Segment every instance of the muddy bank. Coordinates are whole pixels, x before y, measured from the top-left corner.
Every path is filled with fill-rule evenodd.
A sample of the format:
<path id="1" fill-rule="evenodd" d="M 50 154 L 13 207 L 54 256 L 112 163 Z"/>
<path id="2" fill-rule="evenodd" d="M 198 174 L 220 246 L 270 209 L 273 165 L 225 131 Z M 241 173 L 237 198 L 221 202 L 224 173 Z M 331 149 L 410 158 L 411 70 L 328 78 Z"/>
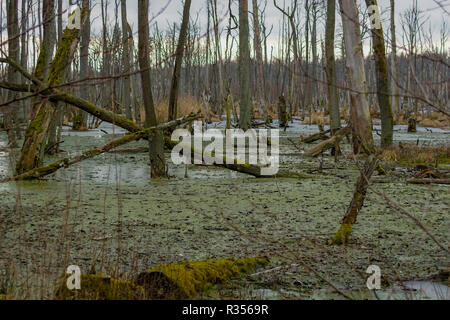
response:
<path id="1" fill-rule="evenodd" d="M 169 165 L 170 180 L 157 182 L 149 180 L 148 156 L 144 153 L 122 153 L 106 154 L 83 162 L 66 170 L 62 170 L 42 181 L 0 184 L 0 267 L 4 277 L 14 279 L 17 296 L 50 297 L 54 280 L 70 264 L 79 265 L 83 271 L 92 270 L 110 272 L 117 267 L 123 277 L 131 277 L 137 272 L 156 265 L 180 261 L 233 256 L 238 257 L 266 255 L 272 259 L 269 268 L 280 268 L 231 283 L 205 294 L 204 298 L 223 296 L 254 298 L 253 290 L 285 291 L 285 298 L 315 298 L 320 290 L 331 290 L 330 283 L 344 290 L 365 288 L 367 267 L 373 263 L 381 267 L 384 287 L 392 286 L 400 280 L 422 280 L 435 276 L 441 268 L 448 267 L 449 257 L 407 218 L 388 207 L 383 199 L 369 192 L 365 205 L 358 219 L 350 244 L 346 247 L 331 247 L 326 244 L 336 231 L 350 200 L 358 172 L 351 160 L 343 159 L 336 165 L 331 157 L 324 157 L 323 173 L 316 173 L 320 160 L 304 158 L 301 153 L 311 147 L 299 143 L 299 137 L 317 131 L 315 126 L 296 125 L 282 134 L 280 163 L 283 168 L 313 175 L 312 179 L 257 179 L 221 168 L 189 166 L 187 179 L 184 166 Z M 448 186 L 425 186 L 406 184 L 402 177 L 392 176 L 384 183 L 377 183 L 376 188 L 384 192 L 422 222 L 438 241 L 448 247 L 449 238 L 450 198 Z M 121 132 L 112 127 L 101 127 L 104 131 L 94 131 L 81 134 L 65 131 L 62 149 L 76 152 L 105 144 Z M 435 144 L 448 144 L 448 131 L 421 130 L 410 136 L 399 127 L 395 134 L 395 141 L 418 141 Z M 4 148 L 6 139 L 4 132 L 0 132 L 0 179 L 11 174 L 11 154 Z M 136 142 L 124 148 L 146 147 L 145 142 Z"/>

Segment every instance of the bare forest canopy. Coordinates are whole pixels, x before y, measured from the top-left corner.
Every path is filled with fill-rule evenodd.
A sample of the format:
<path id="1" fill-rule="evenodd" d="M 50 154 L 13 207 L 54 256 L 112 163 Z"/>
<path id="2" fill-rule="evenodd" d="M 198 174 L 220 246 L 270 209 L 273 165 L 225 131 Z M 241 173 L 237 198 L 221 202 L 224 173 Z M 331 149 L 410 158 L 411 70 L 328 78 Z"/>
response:
<path id="1" fill-rule="evenodd" d="M 276 107 L 280 93 L 288 97 L 288 108 L 294 113 L 326 110 L 327 95 L 325 45 L 326 1 L 266 1 L 257 1 L 258 11 L 259 35 L 255 35 L 255 19 L 253 4 L 249 0 L 250 20 L 251 87 L 257 92 L 258 78 L 263 78 L 264 105 L 254 109 L 261 113 Z M 87 69 L 81 70 L 82 60 L 80 51 L 76 51 L 65 81 L 71 93 L 85 92 L 85 97 L 103 107 L 111 108 L 139 119 L 142 99 L 138 60 L 138 39 L 137 5 L 129 1 L 125 5 L 127 16 L 123 17 L 121 1 L 103 0 L 89 1 L 91 27 L 87 50 Z M 405 111 L 424 111 L 430 113 L 440 108 L 448 113 L 448 53 L 449 45 L 448 5 L 447 1 L 409 1 L 395 1 L 397 67 L 396 89 L 393 108 Z M 207 99 L 214 114 L 220 114 L 224 111 L 223 98 L 230 93 L 234 96 L 239 95 L 238 66 L 238 1 L 195 0 L 192 5 L 188 27 L 179 88 L 179 95 L 193 97 L 200 101 Z M 159 102 L 169 98 L 183 5 L 178 1 L 150 1 L 149 28 L 149 53 L 154 101 Z M 44 34 L 43 1 L 19 0 L 17 4 L 18 27 L 16 36 L 20 42 L 19 62 L 30 71 L 36 66 Z M 370 106 L 376 107 L 376 79 L 367 8 L 363 1 L 358 1 L 363 43 Z M 341 109 L 349 106 L 348 83 L 345 78 L 344 44 L 341 19 L 336 19 L 336 37 L 334 44 L 336 55 L 336 81 Z M 388 61 L 390 83 L 394 82 L 392 70 L 393 56 L 389 1 L 379 1 Z M 54 31 L 53 37 L 58 38 L 66 24 L 69 1 L 54 1 Z M 7 14 L 7 1 L 2 0 L 1 27 L 2 51 L 8 52 Z M 25 119 L 30 112 L 24 108 L 28 102 L 22 102 L 18 118 Z M 0 76 L 6 80 L 8 66 L 0 63 Z M 2 104 L 8 103 L 6 90 L 2 89 Z M 425 92 L 421 90 L 415 78 L 421 83 Z M 257 57 L 258 46 L 262 57 Z M 257 73 L 260 63 L 262 74 Z M 293 13 L 294 2 L 298 5 Z"/>

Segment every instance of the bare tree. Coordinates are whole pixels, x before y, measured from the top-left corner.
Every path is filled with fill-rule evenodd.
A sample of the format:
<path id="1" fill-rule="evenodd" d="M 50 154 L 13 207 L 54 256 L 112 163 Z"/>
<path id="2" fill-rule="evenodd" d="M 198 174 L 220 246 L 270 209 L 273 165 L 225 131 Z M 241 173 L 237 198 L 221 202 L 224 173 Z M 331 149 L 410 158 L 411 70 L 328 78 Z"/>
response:
<path id="1" fill-rule="evenodd" d="M 142 91 L 145 110 L 145 127 L 151 127 L 156 126 L 157 122 L 154 103 L 153 100 L 149 56 L 149 21 L 148 16 L 149 4 L 149 0 L 138 0 L 138 40 L 139 62 L 142 86 Z M 156 132 L 153 136 L 149 137 L 149 152 L 151 168 L 151 177 L 154 178 L 167 177 L 166 168 L 164 156 L 163 141 L 162 133 Z"/>
<path id="2" fill-rule="evenodd" d="M 336 73 L 335 48 L 335 22 L 336 0 L 327 0 L 327 14 L 326 27 L 325 44 L 326 66 L 326 71 L 328 86 L 327 84 L 328 92 L 328 108 L 330 116 L 330 126 L 332 134 L 333 134 L 340 128 L 341 124 L 339 108 L 339 101 L 337 89 Z"/>
<path id="3" fill-rule="evenodd" d="M 125 75 L 123 78 L 123 89 L 121 103 L 122 101 L 122 107 L 125 108 L 126 115 L 128 119 L 132 119 L 131 94 L 131 82 L 130 77 L 126 74 L 130 72 L 130 41 L 132 41 L 132 35 L 129 30 L 130 28 L 127 21 L 127 0 L 121 0 L 121 13 L 122 35 L 122 71 Z"/>
<path id="4" fill-rule="evenodd" d="M 257 0 L 252 0 L 253 8 L 253 13 L 254 35 L 254 45 L 256 56 L 256 62 L 257 66 L 256 67 L 257 75 L 256 84 L 259 107 L 259 111 L 262 116 L 266 113 L 265 109 L 264 84 L 263 61 L 262 55 L 261 40 L 259 13 L 258 3 Z"/>
<path id="5" fill-rule="evenodd" d="M 90 25 L 90 0 L 82 0 L 82 8 L 83 14 L 86 18 L 85 22 L 82 27 L 81 35 L 80 52 L 80 77 L 85 78 L 89 78 L 90 69 L 89 66 L 89 50 L 91 26 Z M 87 130 L 87 114 L 81 110 L 78 110 L 74 118 L 72 126 L 74 130 Z M 89 100 L 89 86 L 84 85 L 80 87 L 80 97 L 85 100 Z"/>
<path id="6" fill-rule="evenodd" d="M 239 60 L 240 106 L 240 129 L 247 130 L 251 125 L 251 121 L 252 109 L 250 87 L 250 60 L 249 37 L 248 3 L 248 0 L 240 0 L 239 3 Z"/>
<path id="7" fill-rule="evenodd" d="M 16 167 L 16 173 L 21 174 L 37 167 L 42 163 L 48 131 L 54 112 L 53 103 L 48 96 L 37 99 L 33 107 L 33 117 L 27 129 L 20 157 Z M 43 46 L 41 48 L 37 64 L 32 78 L 35 85 L 42 87 L 53 87 L 62 84 L 63 73 L 66 68 L 71 62 L 74 53 L 78 45 L 80 29 L 66 29 L 51 64 L 46 63 L 47 59 L 47 55 L 51 55 L 51 51 Z M 44 2 L 44 17 L 50 16 L 54 17 L 54 0 L 48 0 Z M 44 23 L 44 43 L 51 41 L 52 34 L 52 26 Z M 48 74 L 47 79 L 43 78 L 46 72 Z M 82 22 L 86 17 L 82 15 Z M 50 66 L 49 71 L 45 71 Z"/>
<path id="8" fill-rule="evenodd" d="M 381 135 L 381 147 L 384 148 L 391 146 L 393 141 L 393 117 L 390 96 L 389 77 L 383 31 L 382 25 L 372 28 L 372 38 L 374 55 L 376 68 L 377 86 L 377 96 L 380 109 L 382 130 Z M 366 0 L 366 4 L 368 7 L 373 6 L 379 7 L 376 0 Z"/>
<path id="9" fill-rule="evenodd" d="M 392 54 L 391 52 L 392 59 L 391 63 L 392 75 L 392 81 L 391 85 L 393 97 L 393 110 L 398 120 L 398 115 L 400 111 L 400 101 L 398 83 L 397 85 L 398 79 L 398 69 L 397 46 L 396 37 L 395 14 L 395 0 L 390 0 L 391 10 L 391 25 L 390 23 L 391 38 Z"/>
<path id="10" fill-rule="evenodd" d="M 19 42 L 18 7 L 18 0 L 12 0 L 7 2 L 7 20 L 8 42 L 8 54 L 9 58 L 16 62 L 19 62 L 20 46 Z M 16 148 L 17 146 L 16 136 L 14 128 L 17 124 L 15 122 L 15 112 L 13 112 L 13 106 L 9 106 L 8 110 L 4 113 L 4 124 L 7 132 L 10 148 Z M 18 83 L 19 77 L 19 73 L 12 66 L 8 66 L 8 81 L 12 83 Z M 8 100 L 12 100 L 16 98 L 17 94 L 16 92 L 8 91 Z"/>
<path id="11" fill-rule="evenodd" d="M 372 153 L 374 150 L 374 143 L 372 133 L 372 124 L 367 95 L 367 91 L 366 78 L 364 66 L 364 59 L 362 49 L 362 41 L 356 0 L 339 0 L 341 17 L 343 26 L 344 38 L 346 53 L 346 63 L 348 70 L 348 79 L 350 92 L 351 108 L 351 121 L 354 153 L 357 154 L 361 152 Z"/>
<path id="12" fill-rule="evenodd" d="M 178 90 L 180 80 L 181 70 L 187 35 L 189 23 L 191 0 L 185 0 L 182 20 L 176 53 L 176 58 L 174 71 L 172 79 L 172 83 L 169 101 L 169 112 L 168 121 L 174 120 L 177 116 L 177 108 L 179 89 Z"/>

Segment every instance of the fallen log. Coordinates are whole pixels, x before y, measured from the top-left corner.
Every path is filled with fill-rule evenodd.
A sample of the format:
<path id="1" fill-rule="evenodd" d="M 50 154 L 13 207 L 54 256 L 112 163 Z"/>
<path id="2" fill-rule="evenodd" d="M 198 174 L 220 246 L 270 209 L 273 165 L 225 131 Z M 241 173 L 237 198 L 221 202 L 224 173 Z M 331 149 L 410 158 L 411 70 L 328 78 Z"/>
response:
<path id="1" fill-rule="evenodd" d="M 309 144 L 310 143 L 312 143 L 318 140 L 325 139 L 329 139 L 329 136 L 326 135 L 332 131 L 330 130 L 325 130 L 327 131 L 323 131 L 316 133 L 315 133 L 306 137 L 301 137 L 301 142 Z"/>
<path id="2" fill-rule="evenodd" d="M 414 184 L 440 184 L 449 185 L 450 183 L 450 178 L 443 178 L 439 179 L 433 178 L 414 178 L 416 179 L 411 179 L 407 180 L 407 183 Z"/>
<path id="3" fill-rule="evenodd" d="M 319 155 L 327 150 L 332 148 L 334 147 L 341 142 L 341 140 L 351 133 L 351 129 L 350 127 L 347 127 L 340 129 L 329 139 L 318 144 L 317 146 L 305 153 L 305 156 L 308 156 L 315 157 Z"/>
<path id="4" fill-rule="evenodd" d="M 214 162 L 210 165 L 217 167 L 224 168 L 231 170 L 247 174 L 253 176 L 257 178 L 275 178 L 273 177 L 282 178 L 309 178 L 310 176 L 304 174 L 281 169 L 276 173 L 272 175 L 266 175 L 262 173 L 262 170 L 268 167 L 255 165 L 248 163 L 238 164 L 236 159 L 231 159 L 226 156 L 222 156 L 222 164 Z M 204 149 L 201 151 L 197 149 L 193 146 L 191 146 L 191 159 L 193 164 L 194 155 L 199 154 L 204 155 Z M 180 142 L 172 141 L 166 143 L 166 147 L 171 149 Z M 215 153 L 210 153 L 211 158 L 215 158 Z"/>
<path id="5" fill-rule="evenodd" d="M 221 259 L 208 259 L 196 261 L 186 261 L 173 264 L 169 264 L 157 266 L 150 270 L 140 273 L 137 279 L 136 284 L 143 287 L 147 298 L 154 299 L 193 299 L 202 291 L 214 285 L 230 279 L 242 276 L 244 274 L 254 272 L 257 267 L 267 265 L 270 261 L 265 257 L 238 259 L 233 258 Z"/>
<path id="6" fill-rule="evenodd" d="M 111 153 L 147 153 L 149 152 L 149 148 L 147 147 L 142 147 L 138 148 L 133 148 L 127 149 L 113 150 L 109 152 Z"/>
<path id="7" fill-rule="evenodd" d="M 39 167 L 1 181 L 0 182 L 1 183 L 12 181 L 29 180 L 34 180 L 53 173 L 62 168 L 66 168 L 72 165 L 107 152 L 120 146 L 146 137 L 154 131 L 159 130 L 163 130 L 176 127 L 184 123 L 192 121 L 198 118 L 199 114 L 193 114 L 188 116 L 163 124 L 136 132 L 127 135 L 118 139 L 112 141 L 101 147 L 85 151 L 81 154 L 77 156 L 64 158 L 56 161 L 48 165 Z"/>

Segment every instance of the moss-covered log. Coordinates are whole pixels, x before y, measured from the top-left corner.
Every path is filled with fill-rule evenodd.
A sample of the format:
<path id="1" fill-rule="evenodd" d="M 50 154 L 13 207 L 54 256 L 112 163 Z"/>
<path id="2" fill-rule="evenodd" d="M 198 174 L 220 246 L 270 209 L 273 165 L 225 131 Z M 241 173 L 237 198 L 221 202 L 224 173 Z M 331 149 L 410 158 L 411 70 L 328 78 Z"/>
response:
<path id="1" fill-rule="evenodd" d="M 130 281 L 126 281 L 112 278 L 100 273 L 96 274 L 82 274 L 80 279 L 81 283 L 81 290 L 69 290 L 67 287 L 67 280 L 70 275 L 66 274 L 59 278 L 56 286 L 55 295 L 55 299 L 62 300 L 138 300 L 144 298 L 144 289 L 141 287 Z"/>
<path id="2" fill-rule="evenodd" d="M 346 128 L 339 129 L 331 138 L 320 143 L 317 146 L 305 153 L 305 156 L 308 156 L 315 157 L 319 155 L 327 150 L 337 146 L 343 138 L 351 133 L 351 128 L 349 127 L 344 127 Z"/>
<path id="3" fill-rule="evenodd" d="M 164 130 L 176 127 L 184 123 L 192 121 L 198 118 L 199 115 L 192 114 L 188 116 L 165 123 L 152 128 L 144 129 L 140 131 L 132 133 L 118 139 L 114 140 L 103 146 L 82 152 L 80 155 L 73 157 L 69 157 L 55 161 L 49 165 L 38 167 L 13 177 L 0 181 L 1 182 L 28 180 L 32 180 L 40 178 L 53 173 L 62 168 L 66 168 L 87 159 L 89 159 L 131 142 L 137 140 L 147 137 L 148 135 L 157 130 Z"/>
<path id="4" fill-rule="evenodd" d="M 373 155 L 368 158 L 357 182 L 352 201 L 351 202 L 343 219 L 341 226 L 333 239 L 332 238 L 331 244 L 336 244 L 338 245 L 347 243 L 350 237 L 352 232 L 353 226 L 356 222 L 357 216 L 359 212 L 363 206 L 370 180 L 374 172 L 378 166 L 379 160 Z"/>
<path id="5" fill-rule="evenodd" d="M 267 167 L 255 165 L 248 163 L 238 164 L 235 158 L 232 162 L 228 157 L 224 156 L 222 158 L 222 164 L 216 163 L 211 164 L 216 167 L 225 168 L 230 170 L 239 172 L 247 174 L 253 176 L 257 178 L 275 178 L 273 177 L 282 178 L 309 178 L 309 176 L 304 174 L 290 171 L 282 169 L 275 174 L 271 175 L 263 174 L 262 170 Z M 204 148 L 200 151 L 193 146 L 191 146 L 191 157 L 193 162 L 195 154 L 200 154 L 204 155 Z M 171 140 L 170 142 L 166 140 L 165 147 L 171 150 L 178 142 Z M 210 153 L 210 157 L 213 158 L 215 157 L 215 153 Z"/>
<path id="6" fill-rule="evenodd" d="M 6 82 L 0 81 L 0 88 L 9 90 L 13 91 L 22 92 L 32 92 L 34 87 L 35 86 L 29 86 L 25 84 L 21 84 Z"/>
<path id="7" fill-rule="evenodd" d="M 114 124 L 128 131 L 132 132 L 136 132 L 144 129 L 125 117 L 121 116 L 110 111 L 102 108 L 97 107 L 96 105 L 91 102 L 77 97 L 68 93 L 64 92 L 60 90 L 53 90 L 53 95 L 52 93 L 51 98 L 54 102 L 59 101 L 64 102 L 85 111 L 90 114 L 106 122 Z"/>
<path id="8" fill-rule="evenodd" d="M 138 277 L 137 284 L 145 288 L 146 297 L 154 299 L 192 299 L 196 297 L 198 293 L 210 288 L 214 285 L 223 282 L 232 278 L 240 277 L 244 274 L 254 272 L 258 266 L 263 266 L 269 263 L 268 259 L 264 257 L 252 258 L 237 259 L 233 258 L 221 259 L 210 259 L 195 261 L 187 261 L 171 264 L 157 266 L 150 270 L 142 273 Z"/>

